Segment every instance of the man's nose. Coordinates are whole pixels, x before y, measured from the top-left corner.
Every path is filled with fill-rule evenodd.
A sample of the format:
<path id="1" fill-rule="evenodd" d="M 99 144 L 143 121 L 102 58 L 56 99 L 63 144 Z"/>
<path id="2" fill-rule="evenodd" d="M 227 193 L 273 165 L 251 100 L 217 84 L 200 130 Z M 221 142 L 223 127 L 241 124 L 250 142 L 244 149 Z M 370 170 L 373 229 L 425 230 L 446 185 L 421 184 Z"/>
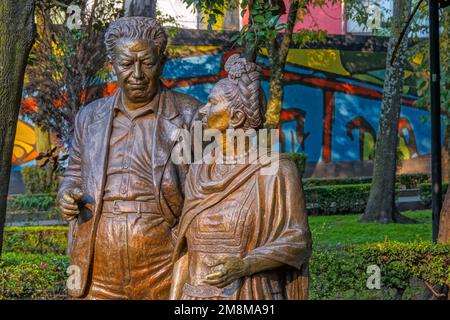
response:
<path id="1" fill-rule="evenodd" d="M 134 68 L 133 77 L 138 79 L 141 78 L 143 73 L 142 74 L 142 69 L 141 64 L 138 60 L 134 65 Z"/>

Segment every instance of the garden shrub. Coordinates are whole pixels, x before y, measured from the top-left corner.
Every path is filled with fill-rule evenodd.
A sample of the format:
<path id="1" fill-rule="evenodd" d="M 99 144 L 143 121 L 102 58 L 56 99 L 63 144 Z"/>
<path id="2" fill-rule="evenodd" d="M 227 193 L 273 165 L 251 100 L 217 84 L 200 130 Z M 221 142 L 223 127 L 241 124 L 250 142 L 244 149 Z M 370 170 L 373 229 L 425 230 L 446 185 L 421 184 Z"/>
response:
<path id="1" fill-rule="evenodd" d="M 42 168 L 38 166 L 28 166 L 21 169 L 22 178 L 27 192 L 32 194 L 37 193 L 53 193 L 57 191 L 58 187 L 57 174 L 50 169 L 52 168 L 46 167 Z"/>
<path id="2" fill-rule="evenodd" d="M 66 297 L 66 271 L 69 264 L 68 257 L 60 255 L 26 255 L 7 253 L 2 256 L 0 263 L 0 299 L 60 299 Z"/>
<path id="3" fill-rule="evenodd" d="M 331 214 L 351 214 L 362 213 L 364 210 L 369 196 L 370 188 L 370 184 L 357 184 L 353 185 L 343 185 L 323 186 L 305 187 L 305 196 L 308 213 L 317 215 L 318 214 L 328 215 Z"/>
<path id="4" fill-rule="evenodd" d="M 46 211 L 54 207 L 55 207 L 55 202 L 56 194 L 19 194 L 21 195 L 9 196 L 8 199 L 8 211 L 26 211 L 30 212 L 41 211 Z"/>
<path id="5" fill-rule="evenodd" d="M 419 195 L 421 202 L 424 206 L 429 207 L 431 206 L 432 198 L 432 187 L 431 183 L 424 183 L 419 185 Z M 445 196 L 448 188 L 448 184 L 442 184 L 442 192 Z M 442 199 L 444 200 L 444 196 Z"/>
<path id="6" fill-rule="evenodd" d="M 414 174 L 406 174 L 398 175 L 396 179 L 397 183 L 398 183 L 402 186 L 403 186 L 407 189 L 413 189 L 417 188 L 421 184 L 426 183 L 431 181 L 431 177 L 429 174 L 425 173 L 416 173 Z"/>
<path id="7" fill-rule="evenodd" d="M 311 178 L 303 179 L 304 186 L 322 186 L 337 185 L 370 184 L 372 181 L 372 177 L 352 177 L 350 178 Z M 425 173 L 419 173 L 415 174 L 404 174 L 396 176 L 396 182 L 397 186 L 401 188 L 412 189 L 418 188 L 419 185 L 430 181 L 430 176 Z"/>
<path id="8" fill-rule="evenodd" d="M 353 177 L 351 178 L 311 178 L 303 179 L 303 185 L 306 187 L 326 186 L 339 185 L 345 185 L 366 184 L 370 184 L 373 178 L 369 177 Z"/>
<path id="9" fill-rule="evenodd" d="M 373 264 L 381 267 L 381 288 L 385 290 L 391 289 L 400 292 L 399 298 L 407 288 L 411 286 L 412 279 L 418 279 L 432 286 L 437 285 L 450 284 L 450 245 L 415 242 L 405 243 L 392 241 L 374 244 L 341 246 L 337 248 L 314 248 L 310 264 L 310 274 L 311 278 L 310 299 L 334 299 L 346 297 L 355 299 L 360 297 L 381 298 L 382 291 L 367 289 L 366 284 L 368 276 L 366 272 L 368 266 Z"/>
<path id="10" fill-rule="evenodd" d="M 7 227 L 4 232 L 3 247 L 4 252 L 27 253 L 31 254 L 35 253 L 44 254 L 49 253 L 60 254 L 64 254 L 67 246 L 67 237 L 68 227 L 64 226 L 36 226 L 32 227 Z"/>
<path id="11" fill-rule="evenodd" d="M 401 298 L 406 289 L 417 291 L 411 291 L 413 296 L 422 295 L 424 287 L 412 288 L 412 279 L 427 282 L 430 286 L 437 285 L 450 284 L 450 245 L 415 242 L 404 243 L 392 241 L 382 243 L 328 247 L 314 247 L 310 263 L 310 299 L 378 299 L 383 298 L 383 291 L 392 290 L 402 292 L 396 298 Z M 65 282 L 67 278 L 66 271 L 69 264 L 68 256 L 49 254 L 42 255 L 36 254 L 4 253 L 0 261 L 0 299 L 54 299 L 63 298 L 66 293 Z M 366 286 L 368 276 L 367 267 L 372 264 L 381 267 L 381 290 L 369 290 Z M 404 294 L 402 298 L 410 298 L 410 295 Z"/>

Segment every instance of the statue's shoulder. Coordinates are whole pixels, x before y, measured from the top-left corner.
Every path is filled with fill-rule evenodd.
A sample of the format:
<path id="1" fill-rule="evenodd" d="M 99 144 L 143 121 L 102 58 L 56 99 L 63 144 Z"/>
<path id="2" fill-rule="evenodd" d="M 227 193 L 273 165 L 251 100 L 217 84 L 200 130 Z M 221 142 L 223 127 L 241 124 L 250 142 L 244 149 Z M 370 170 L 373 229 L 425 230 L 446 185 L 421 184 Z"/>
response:
<path id="1" fill-rule="evenodd" d="M 202 102 L 201 102 L 194 97 L 190 96 L 190 95 L 175 91 L 169 89 L 169 93 L 173 98 L 175 102 L 175 106 L 182 112 L 183 110 L 188 109 L 197 110 L 202 104 Z"/>
<path id="2" fill-rule="evenodd" d="M 202 104 L 199 100 L 192 96 L 187 94 L 172 90 L 170 90 L 170 91 L 174 97 L 180 104 L 191 105 L 200 105 Z"/>
<path id="3" fill-rule="evenodd" d="M 198 111 L 204 103 L 191 96 L 186 94 L 171 90 L 167 90 L 167 94 L 173 99 L 174 103 L 173 104 L 177 110 L 178 113 L 183 115 L 186 123 L 189 123 L 198 116 Z"/>
<path id="4" fill-rule="evenodd" d="M 78 116 L 81 122 L 90 121 L 88 120 L 93 119 L 93 115 L 97 113 L 100 113 L 109 109 L 113 107 L 112 103 L 114 98 L 114 94 L 110 96 L 103 97 L 101 98 L 93 101 L 82 107 L 78 113 Z"/>

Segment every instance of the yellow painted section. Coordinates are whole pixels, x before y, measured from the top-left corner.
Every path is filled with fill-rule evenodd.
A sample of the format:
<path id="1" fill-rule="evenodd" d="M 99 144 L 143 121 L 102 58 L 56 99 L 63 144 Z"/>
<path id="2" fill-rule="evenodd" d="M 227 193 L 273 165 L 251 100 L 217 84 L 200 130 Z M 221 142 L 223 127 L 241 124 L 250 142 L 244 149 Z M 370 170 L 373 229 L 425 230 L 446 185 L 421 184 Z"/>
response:
<path id="1" fill-rule="evenodd" d="M 209 54 L 213 52 L 217 51 L 221 48 L 218 46 L 185 46 L 187 45 L 179 46 L 175 46 L 169 45 L 167 51 L 170 57 L 171 56 L 196 56 L 205 54 Z"/>
<path id="2" fill-rule="evenodd" d="M 339 50 L 325 49 L 290 49 L 287 58 L 288 63 L 296 65 L 337 74 L 347 76 L 351 74 L 343 67 L 341 62 Z M 262 49 L 262 55 L 268 56 L 267 49 Z"/>
<path id="3" fill-rule="evenodd" d="M 14 143 L 12 162 L 15 165 L 23 163 L 31 160 L 31 158 L 36 156 L 37 154 L 35 147 L 36 141 L 36 136 L 34 128 L 26 122 L 19 120 L 17 124 L 16 135 Z"/>

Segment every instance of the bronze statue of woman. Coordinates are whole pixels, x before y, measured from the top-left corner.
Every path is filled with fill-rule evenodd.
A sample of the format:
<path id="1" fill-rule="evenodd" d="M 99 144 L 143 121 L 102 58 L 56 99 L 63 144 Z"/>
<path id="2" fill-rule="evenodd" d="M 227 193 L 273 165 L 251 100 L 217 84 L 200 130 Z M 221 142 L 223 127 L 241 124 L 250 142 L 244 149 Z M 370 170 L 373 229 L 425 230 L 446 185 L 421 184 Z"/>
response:
<path id="1" fill-rule="evenodd" d="M 311 237 L 308 224 L 302 185 L 296 166 L 290 159 L 282 155 L 277 158 L 278 170 L 270 175 L 260 173 L 268 164 L 249 157 L 248 149 L 242 154 L 236 154 L 240 158 L 244 157 L 247 161 L 236 161 L 232 164 L 220 163 L 192 165 L 186 179 L 185 190 L 185 201 L 179 226 L 177 243 L 174 254 L 174 268 L 171 292 L 171 299 L 230 299 L 234 300 L 261 299 L 306 299 L 308 291 L 308 260 L 311 254 Z M 226 129 L 262 129 L 265 105 L 260 84 L 261 71 L 257 65 L 233 54 L 224 65 L 229 77 L 219 81 L 209 95 L 208 102 L 200 111 L 206 128 L 218 130 L 223 133 L 222 148 L 224 154 L 228 148 L 237 147 L 226 140 Z"/>

